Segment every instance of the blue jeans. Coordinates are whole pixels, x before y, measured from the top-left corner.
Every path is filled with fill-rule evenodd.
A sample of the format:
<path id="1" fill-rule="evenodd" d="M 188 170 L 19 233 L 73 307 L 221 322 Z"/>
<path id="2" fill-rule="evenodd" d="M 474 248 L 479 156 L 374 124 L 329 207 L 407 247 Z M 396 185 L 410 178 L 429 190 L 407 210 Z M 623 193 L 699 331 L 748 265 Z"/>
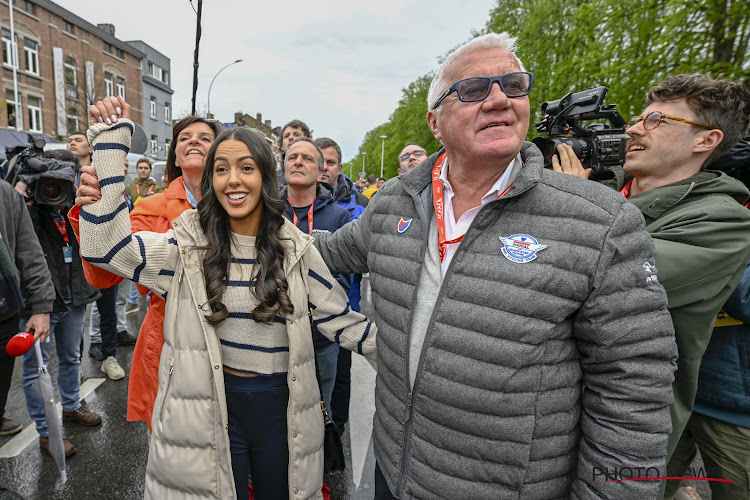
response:
<path id="1" fill-rule="evenodd" d="M 132 304 L 138 304 L 140 294 L 135 283 L 134 282 L 130 282 L 131 284 L 131 288 L 129 298 L 129 303 Z"/>
<path id="2" fill-rule="evenodd" d="M 331 406 L 332 395 L 335 383 L 337 370 L 337 361 L 339 349 L 339 345 L 335 343 L 328 343 L 316 348 L 315 353 L 317 361 L 322 391 L 322 395 L 326 402 L 326 407 L 330 415 L 332 415 Z"/>
<path id="3" fill-rule="evenodd" d="M 79 373 L 80 359 L 80 348 L 83 337 L 83 325 L 85 317 L 86 305 L 74 306 L 71 301 L 65 301 L 68 311 L 64 313 L 51 313 L 50 318 L 50 337 L 55 341 L 58 360 L 57 380 L 63 409 L 67 411 L 73 411 L 81 406 Z M 35 421 L 38 433 L 42 436 L 48 436 L 43 399 L 33 384 L 38 377 L 38 364 L 34 347 L 24 355 L 22 376 L 27 407 L 30 416 Z M 50 342 L 41 342 L 43 359 L 46 364 L 49 360 Z M 19 329 L 23 329 L 28 321 L 27 316 L 19 319 Z"/>

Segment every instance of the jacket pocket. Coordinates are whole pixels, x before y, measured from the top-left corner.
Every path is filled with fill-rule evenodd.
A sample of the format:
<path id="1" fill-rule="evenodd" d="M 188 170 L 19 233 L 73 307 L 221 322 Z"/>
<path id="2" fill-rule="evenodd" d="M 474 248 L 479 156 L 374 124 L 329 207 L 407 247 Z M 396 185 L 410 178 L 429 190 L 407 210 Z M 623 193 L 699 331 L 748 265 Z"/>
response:
<path id="1" fill-rule="evenodd" d="M 169 393 L 173 371 L 174 365 L 174 353 L 170 353 L 169 365 L 167 382 L 161 404 L 159 419 L 161 423 L 163 420 L 167 400 Z"/>

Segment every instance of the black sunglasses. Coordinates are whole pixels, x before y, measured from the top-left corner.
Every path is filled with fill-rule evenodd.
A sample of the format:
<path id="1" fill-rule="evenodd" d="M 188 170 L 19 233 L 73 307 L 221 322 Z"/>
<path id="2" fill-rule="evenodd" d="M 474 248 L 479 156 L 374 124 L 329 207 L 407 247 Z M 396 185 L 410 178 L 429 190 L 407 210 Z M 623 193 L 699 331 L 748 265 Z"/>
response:
<path id="1" fill-rule="evenodd" d="M 528 72 L 514 72 L 492 77 L 473 77 L 461 80 L 453 84 L 438 100 L 430 109 L 436 109 L 447 96 L 456 91 L 461 102 L 475 102 L 485 100 L 490 92 L 492 84 L 497 82 L 504 93 L 508 98 L 522 97 L 528 95 L 532 90 L 535 74 Z"/>

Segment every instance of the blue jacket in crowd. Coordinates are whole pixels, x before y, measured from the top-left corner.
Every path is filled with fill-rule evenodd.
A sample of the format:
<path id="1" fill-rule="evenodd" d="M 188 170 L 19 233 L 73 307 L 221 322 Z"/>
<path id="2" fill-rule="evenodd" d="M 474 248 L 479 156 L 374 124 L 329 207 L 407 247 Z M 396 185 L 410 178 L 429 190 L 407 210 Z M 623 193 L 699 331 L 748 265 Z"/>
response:
<path id="1" fill-rule="evenodd" d="M 695 412 L 741 427 L 750 428 L 750 263 L 748 265 L 740 283 L 718 315 L 711 339 L 702 360 L 699 375 L 698 390 L 694 407 Z"/>
<path id="2" fill-rule="evenodd" d="M 331 188 L 328 184 L 319 183 L 315 200 L 313 204 L 313 233 L 332 233 L 350 221 L 351 217 L 349 212 L 338 205 L 334 200 Z M 308 217 L 309 206 L 296 209 L 298 220 L 297 227 L 304 233 L 309 234 Z M 354 280 L 354 274 L 333 275 L 349 296 Z M 281 196 L 286 205 L 284 216 L 291 221 L 294 221 L 293 210 L 288 200 L 288 186 L 284 185 L 281 190 Z M 314 336 L 315 345 L 330 343 L 330 341 L 317 332 Z"/>

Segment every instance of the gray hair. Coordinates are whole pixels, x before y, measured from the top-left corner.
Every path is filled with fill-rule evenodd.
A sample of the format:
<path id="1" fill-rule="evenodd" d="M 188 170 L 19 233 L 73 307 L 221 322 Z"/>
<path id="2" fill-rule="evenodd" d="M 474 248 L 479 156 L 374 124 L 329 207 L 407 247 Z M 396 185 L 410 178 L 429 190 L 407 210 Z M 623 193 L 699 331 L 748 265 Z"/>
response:
<path id="1" fill-rule="evenodd" d="M 452 67 L 462 55 L 478 49 L 504 49 L 511 53 L 519 64 L 520 71 L 525 71 L 523 64 L 515 54 L 517 38 L 512 36 L 506 32 L 500 33 L 488 33 L 477 37 L 459 47 L 446 57 L 444 61 L 437 71 L 431 83 L 427 98 L 428 110 L 431 110 L 433 105 L 450 86 L 453 82 L 446 81 L 446 75 Z"/>

